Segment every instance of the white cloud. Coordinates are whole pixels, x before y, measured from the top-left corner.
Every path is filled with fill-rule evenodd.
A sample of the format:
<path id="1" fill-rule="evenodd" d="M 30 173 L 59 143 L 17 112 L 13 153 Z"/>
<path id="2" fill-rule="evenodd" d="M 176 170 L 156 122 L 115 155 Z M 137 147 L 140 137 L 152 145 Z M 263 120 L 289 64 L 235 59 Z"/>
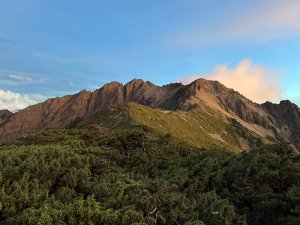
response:
<path id="1" fill-rule="evenodd" d="M 220 82 L 226 86 L 234 89 L 239 92 L 246 97 L 256 102 L 261 103 L 266 101 L 270 101 L 277 102 L 281 99 L 282 93 L 282 89 L 279 83 L 280 76 L 272 71 L 269 71 L 263 67 L 258 65 L 254 65 L 248 60 L 244 60 L 239 63 L 236 67 L 230 68 L 226 65 L 220 65 L 215 68 L 211 73 L 206 76 L 194 76 L 184 77 L 177 80 L 183 84 L 187 84 L 201 77 L 211 80 L 216 80 Z"/>
<path id="2" fill-rule="evenodd" d="M 45 99 L 43 96 L 39 95 L 23 95 L 19 93 L 14 92 L 7 90 L 0 90 L 0 110 L 3 109 L 7 109 L 11 111 L 15 111 L 18 110 L 23 109 L 29 106 L 37 103 Z"/>

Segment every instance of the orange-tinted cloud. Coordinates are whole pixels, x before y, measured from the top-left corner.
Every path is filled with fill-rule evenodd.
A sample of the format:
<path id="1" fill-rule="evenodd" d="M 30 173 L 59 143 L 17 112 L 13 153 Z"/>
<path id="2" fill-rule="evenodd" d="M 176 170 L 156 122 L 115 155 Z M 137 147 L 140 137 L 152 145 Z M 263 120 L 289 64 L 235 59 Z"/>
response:
<path id="1" fill-rule="evenodd" d="M 261 66 L 257 65 L 253 65 L 251 61 L 245 60 L 239 63 L 236 67 L 230 68 L 226 65 L 220 65 L 215 68 L 209 75 L 205 76 L 194 76 L 184 77 L 177 80 L 183 84 L 187 84 L 198 78 L 203 77 L 210 80 L 216 80 L 220 82 L 226 86 L 234 89 L 239 92 L 246 97 L 256 102 L 261 103 L 266 101 L 270 101 L 277 102 L 281 99 L 282 93 L 282 89 L 279 83 L 279 75 L 273 72 L 268 70 Z"/>

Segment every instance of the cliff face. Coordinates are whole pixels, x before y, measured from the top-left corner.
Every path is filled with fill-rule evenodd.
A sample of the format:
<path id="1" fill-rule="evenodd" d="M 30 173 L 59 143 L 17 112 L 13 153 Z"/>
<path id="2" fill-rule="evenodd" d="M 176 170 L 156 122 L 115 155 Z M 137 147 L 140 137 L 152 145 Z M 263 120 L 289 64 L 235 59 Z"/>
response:
<path id="1" fill-rule="evenodd" d="M 98 89 L 93 92 L 83 91 L 74 95 L 66 96 L 59 98 L 49 99 L 42 103 L 32 106 L 13 114 L 7 111 L 0 111 L 0 141 L 12 140 L 47 127 L 66 127 L 78 120 L 85 120 L 95 113 L 106 109 L 113 105 L 117 104 L 121 105 L 130 102 L 135 102 L 146 106 L 163 108 L 169 110 L 179 110 L 186 111 L 196 107 L 200 107 L 208 112 L 220 115 L 223 119 L 229 123 L 235 123 L 248 130 L 254 135 L 272 141 L 283 139 L 287 140 L 297 148 L 300 149 L 300 109 L 295 105 L 288 101 L 283 101 L 279 104 L 275 104 L 268 102 L 260 105 L 253 102 L 232 89 L 228 88 L 216 81 L 210 81 L 203 79 L 199 79 L 188 85 L 183 85 L 178 83 L 166 85 L 161 87 L 142 80 L 134 80 L 124 85 L 120 83 L 116 82 L 109 83 Z"/>
<path id="2" fill-rule="evenodd" d="M 275 104 L 268 102 L 262 104 L 263 109 L 269 114 L 272 119 L 273 124 L 275 124 L 277 129 L 279 130 L 279 135 L 294 145 L 299 149 L 300 149 L 300 108 L 296 105 L 287 100 L 283 101 L 282 100 L 279 104 Z"/>
<path id="3" fill-rule="evenodd" d="M 0 127 L 4 126 L 13 115 L 13 113 L 7 110 L 0 110 Z"/>

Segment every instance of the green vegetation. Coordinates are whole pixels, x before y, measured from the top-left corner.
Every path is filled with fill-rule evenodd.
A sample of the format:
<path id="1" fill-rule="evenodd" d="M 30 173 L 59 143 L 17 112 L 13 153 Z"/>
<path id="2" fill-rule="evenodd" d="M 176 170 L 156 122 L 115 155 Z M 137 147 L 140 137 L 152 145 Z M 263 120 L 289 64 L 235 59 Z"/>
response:
<path id="1" fill-rule="evenodd" d="M 220 115 L 213 111 L 208 111 L 199 107 L 197 107 L 188 111 L 169 111 L 162 109 L 152 108 L 135 103 L 129 103 L 126 105 L 117 105 L 112 107 L 105 111 L 103 111 L 92 116 L 89 120 L 78 125 L 85 126 L 89 124 L 97 124 L 102 126 L 100 127 L 115 128 L 134 126 L 143 126 L 163 134 L 169 134 L 173 137 L 187 144 L 197 148 L 225 148 L 235 152 L 239 152 L 241 148 L 239 138 L 242 138 L 246 140 L 254 146 L 259 146 L 262 142 L 240 126 L 235 125 L 228 123 Z"/>
<path id="2" fill-rule="evenodd" d="M 152 130 L 143 126 L 122 127 L 121 122 L 119 128 L 111 130 L 96 127 L 77 129 L 49 129 L 0 147 L 0 224 L 128 224 L 164 224 L 175 225 L 179 224 L 200 225 L 241 225 L 252 224 L 277 225 L 281 224 L 292 225 L 300 224 L 300 155 L 284 144 L 263 146 L 252 151 L 238 154 L 211 146 L 209 150 L 196 148 L 183 142 L 181 138 Z M 161 116 L 159 110 L 150 115 L 145 112 L 145 124 L 154 116 Z M 174 124 L 181 121 L 170 119 Z M 164 118 L 158 125 L 165 123 Z"/>

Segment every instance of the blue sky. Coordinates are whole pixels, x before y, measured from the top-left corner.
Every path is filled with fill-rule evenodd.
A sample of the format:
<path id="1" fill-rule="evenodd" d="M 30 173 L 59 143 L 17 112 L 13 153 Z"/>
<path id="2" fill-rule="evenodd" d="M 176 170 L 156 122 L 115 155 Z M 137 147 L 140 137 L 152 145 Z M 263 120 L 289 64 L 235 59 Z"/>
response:
<path id="1" fill-rule="evenodd" d="M 18 109 L 43 100 L 48 97 L 54 97 L 74 93 L 84 89 L 93 90 L 110 81 L 119 81 L 125 83 L 134 78 L 141 78 L 159 85 L 177 81 L 187 83 L 198 77 L 220 80 L 228 86 L 236 89 L 246 96 L 258 102 L 269 100 L 277 102 L 281 99 L 290 99 L 300 105 L 300 0 L 226 0 L 162 0 L 158 1 L 130 0 L 74 0 L 70 1 L 54 0 L 0 0 L 0 108 Z"/>

